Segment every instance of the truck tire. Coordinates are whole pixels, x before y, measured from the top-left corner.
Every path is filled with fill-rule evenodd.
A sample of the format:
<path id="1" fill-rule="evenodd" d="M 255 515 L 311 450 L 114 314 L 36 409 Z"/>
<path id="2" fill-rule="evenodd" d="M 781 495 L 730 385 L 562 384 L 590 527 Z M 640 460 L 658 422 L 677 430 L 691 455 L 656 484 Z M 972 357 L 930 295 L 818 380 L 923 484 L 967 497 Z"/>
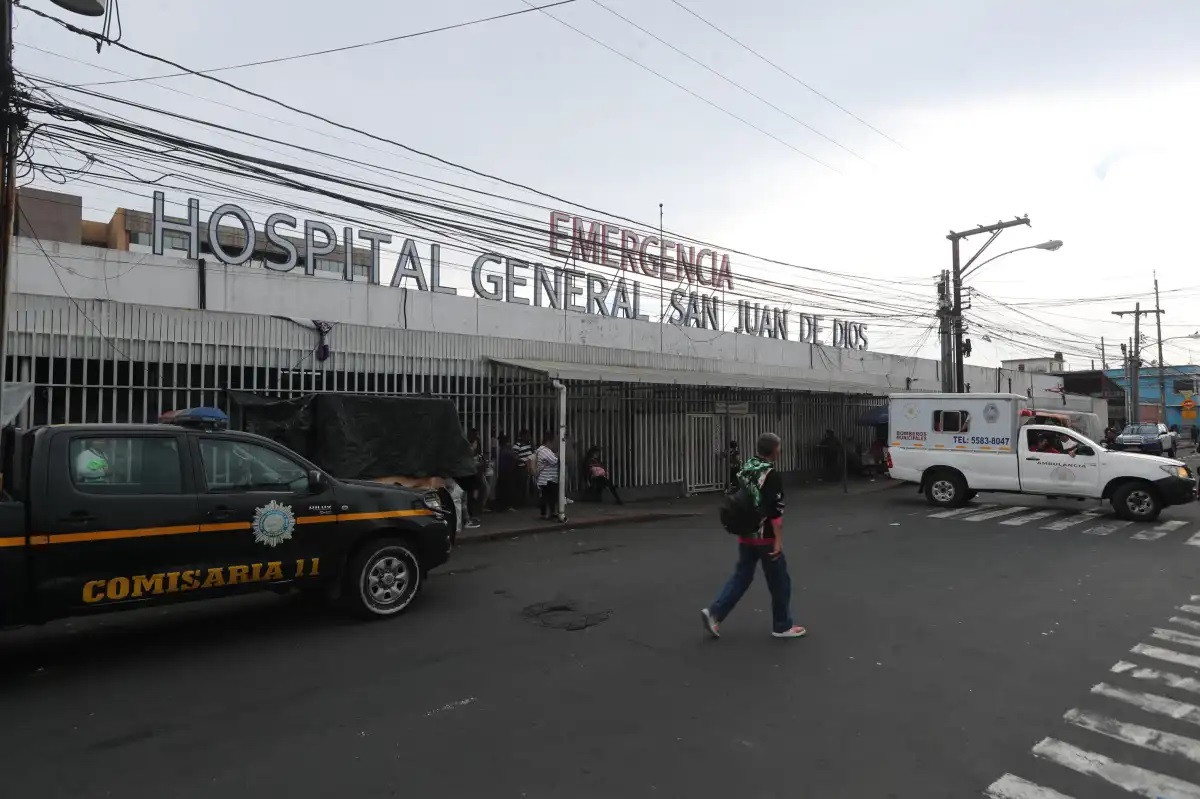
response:
<path id="1" fill-rule="evenodd" d="M 407 541 L 397 538 L 383 538 L 367 542 L 350 560 L 347 568 L 343 598 L 357 615 L 372 621 L 395 616 L 407 609 L 418 594 L 423 584 L 422 568 L 415 550 Z"/>
<path id="2" fill-rule="evenodd" d="M 1112 503 L 1116 516 L 1121 519 L 1142 522 L 1154 522 L 1159 516 L 1163 507 L 1162 502 L 1154 488 L 1149 484 L 1141 482 L 1131 482 L 1119 486 L 1113 494 Z"/>
<path id="3" fill-rule="evenodd" d="M 961 507 L 969 501 L 969 491 L 964 477 L 959 472 L 948 470 L 942 470 L 934 473 L 926 479 L 925 494 L 928 502 L 934 506 L 946 508 L 954 508 Z"/>
<path id="4" fill-rule="evenodd" d="M 978 491 L 972 490 L 968 490 L 966 493 L 966 498 L 968 502 L 974 499 L 978 496 Z"/>

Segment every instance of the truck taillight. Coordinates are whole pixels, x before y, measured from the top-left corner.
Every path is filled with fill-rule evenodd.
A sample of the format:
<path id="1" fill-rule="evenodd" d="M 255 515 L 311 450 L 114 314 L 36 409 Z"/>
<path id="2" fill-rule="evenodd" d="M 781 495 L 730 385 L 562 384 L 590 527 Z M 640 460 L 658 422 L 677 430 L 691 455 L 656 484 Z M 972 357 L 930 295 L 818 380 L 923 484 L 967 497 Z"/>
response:
<path id="1" fill-rule="evenodd" d="M 886 461 L 887 467 L 890 471 L 893 467 L 893 462 L 890 450 L 886 451 Z"/>

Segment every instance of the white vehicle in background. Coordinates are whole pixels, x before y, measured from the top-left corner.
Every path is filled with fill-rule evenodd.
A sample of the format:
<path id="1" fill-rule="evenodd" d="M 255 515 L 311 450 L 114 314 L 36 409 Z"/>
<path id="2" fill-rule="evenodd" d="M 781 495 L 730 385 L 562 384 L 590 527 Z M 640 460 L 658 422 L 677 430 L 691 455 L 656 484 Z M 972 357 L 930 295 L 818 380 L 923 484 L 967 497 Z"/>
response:
<path id="1" fill-rule="evenodd" d="M 1021 424 L 1027 417 L 1027 397 L 1009 394 L 893 394 L 889 398 L 889 470 L 892 478 L 915 483 L 933 505 L 950 508 L 963 506 L 979 492 L 998 492 L 1111 501 L 1116 514 L 1125 520 L 1154 521 L 1165 507 L 1196 501 L 1197 480 L 1182 462 L 1166 458 L 1122 452 L 1110 452 L 1079 432 L 1058 425 Z"/>

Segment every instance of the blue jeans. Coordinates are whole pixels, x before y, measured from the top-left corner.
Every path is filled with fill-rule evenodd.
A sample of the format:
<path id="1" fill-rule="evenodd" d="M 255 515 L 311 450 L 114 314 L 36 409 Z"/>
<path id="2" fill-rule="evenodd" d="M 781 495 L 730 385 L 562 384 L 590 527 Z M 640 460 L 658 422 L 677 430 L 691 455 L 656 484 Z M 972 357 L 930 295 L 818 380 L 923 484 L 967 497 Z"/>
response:
<path id="1" fill-rule="evenodd" d="M 793 626 L 790 610 L 791 582 L 784 553 L 773 559 L 771 546 L 755 546 L 739 543 L 739 557 L 735 570 L 709 609 L 710 615 L 719 622 L 725 619 L 734 608 L 753 582 L 757 564 L 761 562 L 763 571 L 772 599 L 773 632 L 785 632 Z"/>

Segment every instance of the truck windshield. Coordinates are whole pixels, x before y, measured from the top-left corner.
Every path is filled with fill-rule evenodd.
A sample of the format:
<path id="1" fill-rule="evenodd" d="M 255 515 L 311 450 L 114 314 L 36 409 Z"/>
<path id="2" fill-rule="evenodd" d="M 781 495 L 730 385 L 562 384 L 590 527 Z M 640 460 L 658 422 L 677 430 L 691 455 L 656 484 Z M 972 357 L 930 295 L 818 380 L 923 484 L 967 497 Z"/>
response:
<path id="1" fill-rule="evenodd" d="M 1123 434 L 1128 435 L 1157 435 L 1157 427 L 1153 425 L 1131 425 L 1126 427 Z"/>

